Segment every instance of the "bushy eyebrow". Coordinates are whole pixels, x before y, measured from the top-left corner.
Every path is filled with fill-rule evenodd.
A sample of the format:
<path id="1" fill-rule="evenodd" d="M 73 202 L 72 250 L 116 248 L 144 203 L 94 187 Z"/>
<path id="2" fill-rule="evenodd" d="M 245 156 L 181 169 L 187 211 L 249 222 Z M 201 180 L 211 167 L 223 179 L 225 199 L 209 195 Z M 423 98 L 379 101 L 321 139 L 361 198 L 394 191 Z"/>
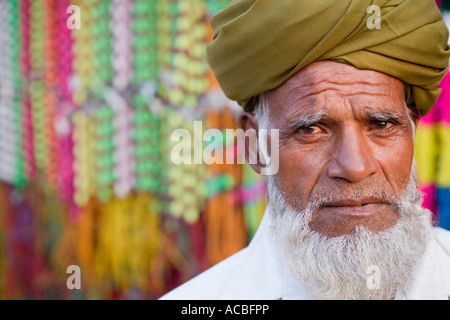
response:
<path id="1" fill-rule="evenodd" d="M 366 116 L 367 117 L 372 120 L 383 121 L 390 121 L 395 120 L 397 121 L 405 118 L 405 114 L 398 112 L 389 110 L 383 111 L 378 111 L 368 108 L 366 108 L 364 112 Z"/>
<path id="2" fill-rule="evenodd" d="M 305 115 L 299 116 L 292 119 L 291 119 L 285 127 L 281 129 L 281 132 L 284 133 L 290 132 L 292 129 L 296 129 L 306 127 L 308 127 L 322 120 L 329 115 L 328 114 L 325 110 L 321 110 L 316 112 Z"/>

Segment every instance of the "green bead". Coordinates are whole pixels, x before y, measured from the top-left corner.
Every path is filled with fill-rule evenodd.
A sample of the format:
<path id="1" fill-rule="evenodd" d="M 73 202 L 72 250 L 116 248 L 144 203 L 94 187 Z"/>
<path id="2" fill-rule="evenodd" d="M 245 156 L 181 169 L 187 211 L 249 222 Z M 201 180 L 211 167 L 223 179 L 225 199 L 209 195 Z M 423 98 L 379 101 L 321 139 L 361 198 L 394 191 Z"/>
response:
<path id="1" fill-rule="evenodd" d="M 97 183 L 101 185 L 106 185 L 111 184 L 114 180 L 114 175 L 112 171 L 104 171 L 97 175 Z"/>

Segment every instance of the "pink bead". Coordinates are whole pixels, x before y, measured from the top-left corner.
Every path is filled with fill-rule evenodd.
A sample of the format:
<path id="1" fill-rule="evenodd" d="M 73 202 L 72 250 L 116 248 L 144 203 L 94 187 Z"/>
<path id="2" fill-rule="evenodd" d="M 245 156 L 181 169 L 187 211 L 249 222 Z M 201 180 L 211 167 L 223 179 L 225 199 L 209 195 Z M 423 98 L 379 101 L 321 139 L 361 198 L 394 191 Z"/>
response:
<path id="1" fill-rule="evenodd" d="M 436 193 L 436 186 L 432 184 L 428 184 L 420 187 L 421 191 L 424 195 L 423 200 L 422 207 L 429 209 L 433 214 L 433 222 L 434 220 L 437 212 Z"/>
<path id="2" fill-rule="evenodd" d="M 438 87 L 442 88 L 442 92 L 436 104 L 436 108 L 439 113 L 439 119 L 440 121 L 445 123 L 450 124 L 450 110 L 449 106 L 450 102 L 450 75 L 448 72 L 441 82 L 440 86 Z"/>

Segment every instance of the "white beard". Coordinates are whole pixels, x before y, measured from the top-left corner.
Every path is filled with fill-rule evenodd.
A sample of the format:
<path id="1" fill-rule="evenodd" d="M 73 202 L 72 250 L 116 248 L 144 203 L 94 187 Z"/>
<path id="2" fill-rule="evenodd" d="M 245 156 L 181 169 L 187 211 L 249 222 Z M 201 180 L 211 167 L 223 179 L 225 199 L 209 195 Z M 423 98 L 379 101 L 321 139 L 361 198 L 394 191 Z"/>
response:
<path id="1" fill-rule="evenodd" d="M 392 299 L 398 290 L 406 290 L 414 277 L 416 269 L 423 258 L 432 231 L 430 212 L 421 207 L 421 194 L 417 187 L 416 171 L 413 167 L 409 182 L 400 200 L 394 203 L 400 215 L 396 224 L 383 232 L 373 232 L 362 226 L 358 226 L 349 234 L 330 238 L 310 229 L 309 224 L 312 216 L 324 202 L 320 200 L 309 203 L 304 211 L 298 212 L 289 205 L 278 188 L 274 176 L 268 176 L 268 194 L 272 220 L 271 240 L 287 261 L 292 271 L 312 293 L 317 299 Z M 373 282 L 375 276 L 379 276 L 379 281 Z"/>

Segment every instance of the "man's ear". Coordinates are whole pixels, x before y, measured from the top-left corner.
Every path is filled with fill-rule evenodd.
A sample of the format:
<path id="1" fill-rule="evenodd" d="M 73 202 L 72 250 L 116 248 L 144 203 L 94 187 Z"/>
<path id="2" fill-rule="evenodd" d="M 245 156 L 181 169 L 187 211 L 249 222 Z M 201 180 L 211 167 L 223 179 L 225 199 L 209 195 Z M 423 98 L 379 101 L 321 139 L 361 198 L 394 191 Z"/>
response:
<path id="1" fill-rule="evenodd" d="M 245 135 L 244 153 L 247 161 L 253 169 L 259 174 L 261 174 L 261 168 L 266 166 L 261 163 L 261 162 L 258 156 L 257 146 L 250 146 L 250 140 L 247 135 Z M 240 129 L 242 129 L 245 134 L 249 130 L 253 130 L 257 138 L 258 132 L 258 125 L 256 120 L 254 114 L 247 112 L 243 112 L 240 116 L 238 120 L 238 125 Z M 255 164 L 254 161 L 250 161 L 251 158 L 250 155 L 251 152 L 256 152 L 256 156 L 257 160 Z"/>
<path id="2" fill-rule="evenodd" d="M 415 104 L 412 104 L 408 106 L 411 117 L 414 123 L 416 130 L 417 128 L 422 114 L 421 110 L 416 107 Z"/>
<path id="3" fill-rule="evenodd" d="M 420 118 L 419 117 L 415 117 L 413 121 L 416 129 L 416 131 L 419 124 Z"/>

